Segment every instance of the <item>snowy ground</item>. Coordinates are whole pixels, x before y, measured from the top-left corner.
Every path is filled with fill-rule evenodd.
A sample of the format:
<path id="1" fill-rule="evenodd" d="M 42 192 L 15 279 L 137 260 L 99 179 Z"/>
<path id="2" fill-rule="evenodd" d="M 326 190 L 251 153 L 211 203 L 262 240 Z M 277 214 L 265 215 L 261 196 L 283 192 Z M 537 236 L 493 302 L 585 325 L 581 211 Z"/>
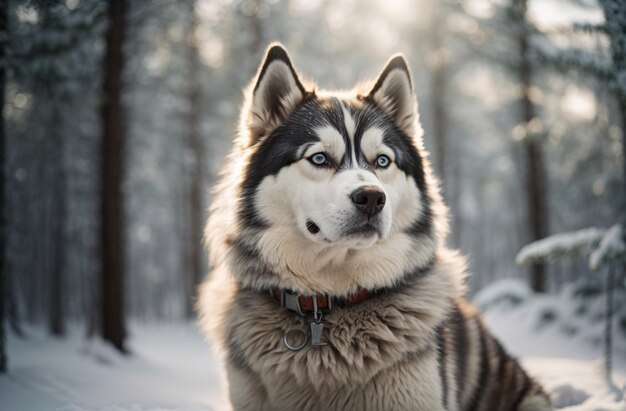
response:
<path id="1" fill-rule="evenodd" d="M 554 329 L 542 330 L 533 335 L 529 333 L 528 321 L 531 316 L 524 309 L 518 312 L 494 311 L 486 313 L 485 318 L 494 334 L 504 343 L 508 351 L 519 358 L 531 375 L 541 381 L 551 395 L 556 408 L 571 411 L 626 411 L 626 402 L 623 397 L 626 392 L 626 362 L 622 352 L 616 354 L 614 358 L 615 363 L 614 384 L 620 388 L 621 393 L 611 392 L 603 376 L 602 347 L 589 344 L 583 341 L 568 337 Z M 622 396 L 621 402 L 616 400 Z"/>
<path id="2" fill-rule="evenodd" d="M 79 328 L 65 340 L 50 339 L 42 330 L 28 329 L 29 339 L 9 338 L 8 350 L 11 371 L 9 375 L 0 377 L 0 411 L 123 411 L 202 411 L 226 409 L 219 373 L 210 349 L 193 324 L 133 324 L 131 328 L 130 347 L 134 354 L 128 357 L 122 357 L 105 345 L 97 342 L 86 343 Z M 487 321 L 511 352 L 521 357 L 530 372 L 545 384 L 559 407 L 571 411 L 626 411 L 626 402 L 615 402 L 615 394 L 610 392 L 601 376 L 600 349 L 578 340 L 571 340 L 556 332 L 543 331 L 531 336 L 526 327 L 527 314 L 523 311 L 490 310 L 487 314 Z M 616 358 L 615 382 L 621 387 L 626 386 L 626 362 L 624 358 Z"/>
<path id="3" fill-rule="evenodd" d="M 134 355 L 126 357 L 121 356 L 105 344 L 95 341 L 86 343 L 81 329 L 76 330 L 65 340 L 52 339 L 40 330 L 28 329 L 28 339 L 9 338 L 8 348 L 10 375 L 0 377 L 0 411 L 92 411 L 158 411 L 201 411 L 226 409 L 219 373 L 210 347 L 193 324 L 132 324 L 130 334 L 130 348 Z"/>

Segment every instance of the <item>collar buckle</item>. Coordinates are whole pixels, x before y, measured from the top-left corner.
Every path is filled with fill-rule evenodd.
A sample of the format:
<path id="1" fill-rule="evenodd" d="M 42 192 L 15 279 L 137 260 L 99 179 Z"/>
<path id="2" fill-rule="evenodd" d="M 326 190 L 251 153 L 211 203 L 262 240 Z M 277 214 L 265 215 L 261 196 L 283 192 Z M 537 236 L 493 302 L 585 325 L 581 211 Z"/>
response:
<path id="1" fill-rule="evenodd" d="M 300 303 L 298 294 L 289 290 L 283 289 L 281 291 L 281 306 L 298 313 L 301 316 L 305 317 L 306 315 L 302 310 Z"/>

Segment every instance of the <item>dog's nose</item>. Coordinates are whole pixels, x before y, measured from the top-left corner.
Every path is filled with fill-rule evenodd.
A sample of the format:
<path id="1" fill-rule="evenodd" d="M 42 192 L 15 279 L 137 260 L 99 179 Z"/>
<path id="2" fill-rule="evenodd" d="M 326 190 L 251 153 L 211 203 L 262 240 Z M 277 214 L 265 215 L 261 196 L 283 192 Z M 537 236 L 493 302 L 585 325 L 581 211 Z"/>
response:
<path id="1" fill-rule="evenodd" d="M 354 191 L 351 195 L 352 201 L 359 210 L 364 214 L 368 216 L 372 216 L 380 212 L 383 208 L 386 202 L 386 196 L 381 190 L 373 186 L 364 186 Z"/>

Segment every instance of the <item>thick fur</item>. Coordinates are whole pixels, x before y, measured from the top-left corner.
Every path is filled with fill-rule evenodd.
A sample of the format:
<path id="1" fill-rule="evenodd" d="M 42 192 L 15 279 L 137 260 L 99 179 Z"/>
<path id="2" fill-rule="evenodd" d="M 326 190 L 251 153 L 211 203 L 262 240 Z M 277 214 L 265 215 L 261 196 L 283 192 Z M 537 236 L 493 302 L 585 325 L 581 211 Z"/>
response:
<path id="1" fill-rule="evenodd" d="M 199 308 L 202 327 L 215 343 L 224 363 L 234 410 L 409 410 L 526 411 L 551 409 L 548 397 L 488 332 L 475 309 L 464 300 L 465 259 L 442 245 L 447 231 L 446 211 L 425 153 L 411 77 L 403 57 L 393 57 L 372 85 L 341 93 L 320 92 L 302 83 L 284 48 L 272 45 L 246 93 L 237 142 L 216 191 L 206 232 L 212 272 L 200 291 Z M 308 330 L 311 321 L 281 307 L 268 291 L 274 287 L 287 288 L 304 295 L 322 293 L 345 298 L 364 288 L 375 291 L 375 296 L 351 307 L 336 307 L 323 318 L 325 347 L 306 346 L 300 351 L 287 350 L 282 338 L 289 329 Z M 379 214 L 362 216 L 349 198 L 351 193 L 366 185 L 384 193 L 387 200 Z M 329 163 L 320 166 L 312 163 L 314 153 L 324 153 Z M 388 168 L 376 165 L 381 154 L 392 160 Z"/>

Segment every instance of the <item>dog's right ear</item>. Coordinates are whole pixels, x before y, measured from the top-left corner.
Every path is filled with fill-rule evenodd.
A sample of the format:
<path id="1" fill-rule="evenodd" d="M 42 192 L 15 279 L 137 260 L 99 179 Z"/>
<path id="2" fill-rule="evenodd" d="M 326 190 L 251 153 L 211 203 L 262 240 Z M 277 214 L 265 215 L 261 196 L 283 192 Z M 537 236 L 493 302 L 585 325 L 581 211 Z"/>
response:
<path id="1" fill-rule="evenodd" d="M 269 46 L 266 52 L 264 60 L 257 73 L 252 91 L 249 114 L 248 124 L 251 134 L 249 144 L 253 144 L 279 126 L 305 97 L 306 91 L 299 78 L 296 71 L 291 62 L 286 49 L 279 44 L 275 43 Z"/>

